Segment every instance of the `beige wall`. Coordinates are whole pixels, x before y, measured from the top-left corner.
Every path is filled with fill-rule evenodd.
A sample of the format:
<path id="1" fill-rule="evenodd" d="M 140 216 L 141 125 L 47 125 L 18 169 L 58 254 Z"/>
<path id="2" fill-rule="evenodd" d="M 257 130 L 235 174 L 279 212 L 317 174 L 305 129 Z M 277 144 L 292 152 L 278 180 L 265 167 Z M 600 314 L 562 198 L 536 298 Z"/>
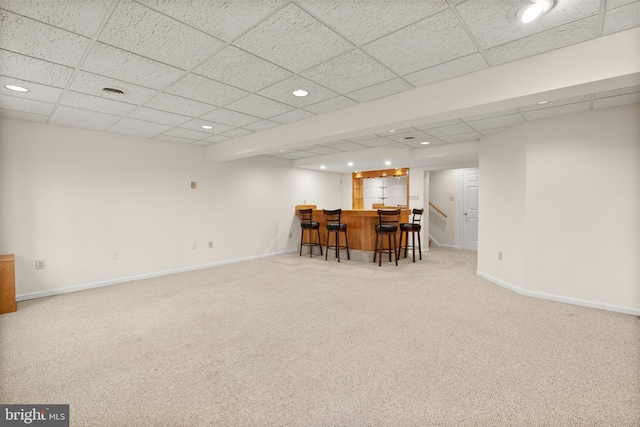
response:
<path id="1" fill-rule="evenodd" d="M 76 286 L 85 286 L 252 257 L 295 249 L 299 238 L 299 227 L 293 207 L 306 201 L 321 206 L 339 206 L 341 201 L 340 175 L 292 168 L 289 161 L 269 158 L 258 158 L 222 163 L 206 161 L 202 147 L 2 118 L 0 122 L 0 253 L 15 253 L 16 259 L 17 295 L 45 293 Z M 35 270 L 35 259 L 46 259 L 46 270 Z M 197 190 L 190 189 L 190 181 L 197 181 Z M 112 251 L 118 250 L 118 260 L 111 259 Z M 207 247 L 208 240 L 214 242 L 213 250 Z"/>
<path id="2" fill-rule="evenodd" d="M 480 243 L 478 273 L 514 287 L 527 294 L 640 314 L 640 220 L 640 104 L 530 122 L 485 139 L 480 144 L 480 169 L 483 181 L 480 193 Z M 504 261 L 497 261 L 497 251 L 504 251 Z"/>

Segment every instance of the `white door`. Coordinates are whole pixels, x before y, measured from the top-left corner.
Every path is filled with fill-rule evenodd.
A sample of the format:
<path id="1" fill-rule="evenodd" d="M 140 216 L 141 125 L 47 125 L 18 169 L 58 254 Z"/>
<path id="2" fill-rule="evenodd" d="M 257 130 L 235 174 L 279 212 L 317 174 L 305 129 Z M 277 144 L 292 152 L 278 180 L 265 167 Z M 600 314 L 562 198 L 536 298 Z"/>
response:
<path id="1" fill-rule="evenodd" d="M 479 177 L 479 169 L 465 169 L 463 172 L 463 197 L 462 234 L 462 245 L 463 249 L 478 250 L 478 203 Z"/>

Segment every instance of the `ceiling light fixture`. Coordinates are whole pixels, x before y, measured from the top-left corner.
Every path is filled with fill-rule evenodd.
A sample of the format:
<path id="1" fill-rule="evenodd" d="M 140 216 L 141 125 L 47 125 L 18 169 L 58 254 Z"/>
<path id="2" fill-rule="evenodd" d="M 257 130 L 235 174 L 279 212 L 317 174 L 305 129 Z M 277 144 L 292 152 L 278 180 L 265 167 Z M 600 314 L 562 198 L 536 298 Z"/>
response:
<path id="1" fill-rule="evenodd" d="M 536 103 L 537 105 L 541 105 L 549 103 L 551 101 L 541 101 Z"/>
<path id="2" fill-rule="evenodd" d="M 293 95 L 299 97 L 304 97 L 308 95 L 308 92 L 302 89 L 299 89 L 292 92 Z"/>
<path id="3" fill-rule="evenodd" d="M 350 167 L 354 165 L 354 163 L 352 162 L 348 162 L 348 166 L 350 166 Z"/>
<path id="4" fill-rule="evenodd" d="M 209 130 L 214 128 L 213 127 L 209 125 L 202 125 L 201 128 Z"/>
<path id="5" fill-rule="evenodd" d="M 391 165 L 391 161 L 385 161 L 385 165 Z"/>
<path id="6" fill-rule="evenodd" d="M 510 9 L 507 15 L 508 20 L 512 22 L 525 23 L 530 23 L 546 13 L 553 8 L 557 0 L 525 0 L 520 2 Z"/>
<path id="7" fill-rule="evenodd" d="M 390 130 L 388 131 L 392 133 L 395 132 L 395 129 L 391 129 L 393 130 Z"/>
<path id="8" fill-rule="evenodd" d="M 321 165 L 320 168 L 322 169 L 326 169 L 326 166 L 325 165 Z"/>
<path id="9" fill-rule="evenodd" d="M 421 142 L 421 145 L 428 145 L 431 143 L 428 141 L 423 141 L 425 142 Z"/>
<path id="10" fill-rule="evenodd" d="M 4 87 L 7 89 L 18 92 L 28 92 L 29 90 L 23 87 L 18 86 L 14 85 L 5 85 Z"/>

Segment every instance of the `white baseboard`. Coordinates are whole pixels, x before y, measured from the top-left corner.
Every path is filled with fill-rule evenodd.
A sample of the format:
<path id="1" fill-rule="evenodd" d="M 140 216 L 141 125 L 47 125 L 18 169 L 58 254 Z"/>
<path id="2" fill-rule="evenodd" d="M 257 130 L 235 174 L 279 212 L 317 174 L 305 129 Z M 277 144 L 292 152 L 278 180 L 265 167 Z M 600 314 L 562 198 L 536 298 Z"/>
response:
<path id="1" fill-rule="evenodd" d="M 492 277 L 481 272 L 477 271 L 476 275 L 493 283 L 515 292 L 521 295 L 531 297 L 575 305 L 583 306 L 593 308 L 633 315 L 640 316 L 640 309 L 637 309 L 629 307 L 624 307 L 584 300 L 537 292 L 524 290 L 513 285 Z"/>
<path id="2" fill-rule="evenodd" d="M 203 269 L 230 264 L 290 253 L 298 252 L 297 248 L 284 251 L 225 261 L 170 270 L 115 279 L 73 286 L 46 291 L 17 295 L 15 301 L 22 301 L 39 298 L 91 289 L 101 287 L 133 281 L 169 275 L 179 273 Z"/>
<path id="3" fill-rule="evenodd" d="M 439 244 L 438 247 L 444 248 L 461 249 L 462 249 L 461 246 L 447 245 Z"/>

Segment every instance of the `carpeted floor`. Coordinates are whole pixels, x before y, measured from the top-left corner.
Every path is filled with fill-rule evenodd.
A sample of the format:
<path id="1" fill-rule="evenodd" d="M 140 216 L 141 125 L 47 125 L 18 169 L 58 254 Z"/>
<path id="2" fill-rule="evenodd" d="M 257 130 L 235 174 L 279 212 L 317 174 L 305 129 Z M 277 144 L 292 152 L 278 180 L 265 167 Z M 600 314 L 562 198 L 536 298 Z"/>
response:
<path id="1" fill-rule="evenodd" d="M 291 254 L 18 303 L 18 312 L 0 316 L 0 403 L 69 403 L 72 426 L 636 426 L 640 425 L 640 317 L 523 297 L 476 277 L 476 252 L 434 248 L 415 264 L 402 259 L 399 266 L 348 261 L 337 262 Z"/>

